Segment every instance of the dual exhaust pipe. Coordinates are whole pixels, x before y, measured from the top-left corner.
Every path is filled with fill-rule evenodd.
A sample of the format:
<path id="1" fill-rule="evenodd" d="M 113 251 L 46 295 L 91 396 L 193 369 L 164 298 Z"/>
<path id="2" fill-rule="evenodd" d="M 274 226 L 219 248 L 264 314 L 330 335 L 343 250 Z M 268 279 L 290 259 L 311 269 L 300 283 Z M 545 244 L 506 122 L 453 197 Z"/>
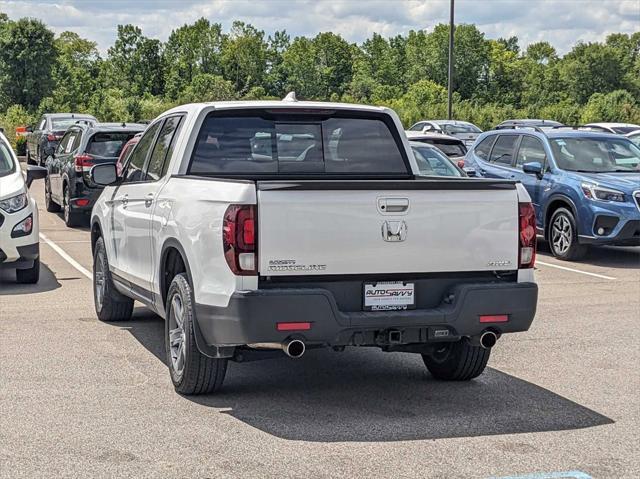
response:
<path id="1" fill-rule="evenodd" d="M 281 349 L 285 354 L 291 358 L 299 358 L 303 356 L 306 351 L 306 344 L 300 339 L 290 338 L 281 343 L 257 343 L 249 344 L 248 346 L 254 349 Z"/>

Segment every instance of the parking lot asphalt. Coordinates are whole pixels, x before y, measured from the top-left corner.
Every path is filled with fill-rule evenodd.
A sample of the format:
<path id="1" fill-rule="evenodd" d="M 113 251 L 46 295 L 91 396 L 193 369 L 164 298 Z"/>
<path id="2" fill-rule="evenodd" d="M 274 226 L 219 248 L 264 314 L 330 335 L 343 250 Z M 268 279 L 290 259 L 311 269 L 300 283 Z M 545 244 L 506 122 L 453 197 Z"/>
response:
<path id="1" fill-rule="evenodd" d="M 311 351 L 298 361 L 286 358 L 231 364 L 221 394 L 186 398 L 174 393 L 164 361 L 163 321 L 140 306 L 131 322 L 106 324 L 95 319 L 91 282 L 85 275 L 92 267 L 88 228 L 67 229 L 59 215 L 44 212 L 42 181 L 31 187 L 40 206 L 42 274 L 39 285 L 16 285 L 8 272 L 0 273 L 0 477 L 312 477 L 379 477 L 462 478 L 515 477 L 640 478 L 640 350 L 636 342 L 640 332 L 640 248 L 600 248 L 578 263 L 557 262 L 542 244 L 537 271 L 540 293 L 538 313 L 530 332 L 502 337 L 493 351 L 487 372 L 470 383 L 443 383 L 430 377 L 417 354 L 385 353 L 371 349 L 349 349 L 344 352 Z"/>

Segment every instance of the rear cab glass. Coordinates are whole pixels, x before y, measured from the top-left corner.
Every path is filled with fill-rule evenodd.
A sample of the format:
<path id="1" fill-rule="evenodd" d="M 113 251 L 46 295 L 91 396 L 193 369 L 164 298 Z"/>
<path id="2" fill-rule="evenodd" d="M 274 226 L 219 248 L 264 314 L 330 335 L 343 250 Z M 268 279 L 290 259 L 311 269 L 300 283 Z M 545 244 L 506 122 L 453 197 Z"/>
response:
<path id="1" fill-rule="evenodd" d="M 196 175 L 264 177 L 288 175 L 301 176 L 325 176 L 388 177 L 407 178 L 412 176 L 407 156 L 396 128 L 391 118 L 385 114 L 364 112 L 308 110 L 302 113 L 274 110 L 253 110 L 240 112 L 224 111 L 210 113 L 205 119 L 198 135 L 192 155 L 188 173 Z"/>

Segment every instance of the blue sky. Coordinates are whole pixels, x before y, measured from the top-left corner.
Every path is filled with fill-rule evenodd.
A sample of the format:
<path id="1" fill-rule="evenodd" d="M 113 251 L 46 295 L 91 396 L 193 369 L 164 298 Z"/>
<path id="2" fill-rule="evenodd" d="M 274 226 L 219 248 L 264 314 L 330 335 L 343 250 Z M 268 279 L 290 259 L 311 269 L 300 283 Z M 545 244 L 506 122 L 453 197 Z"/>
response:
<path id="1" fill-rule="evenodd" d="M 431 29 L 435 24 L 448 21 L 448 0 L 156 0 L 0 0 L 0 10 L 13 19 L 25 16 L 40 18 L 57 33 L 67 30 L 71 30 L 97 43 L 102 54 L 113 43 L 117 24 L 133 23 L 141 27 L 145 35 L 165 41 L 173 29 L 202 17 L 221 24 L 227 30 L 234 20 L 241 20 L 252 24 L 268 33 L 284 29 L 293 37 L 299 35 L 313 36 L 319 32 L 330 31 L 340 34 L 349 41 L 360 42 L 375 32 L 388 36 L 407 33 L 410 29 Z M 518 36 L 521 46 L 541 40 L 548 40 L 563 54 L 577 41 L 601 41 L 611 32 L 631 33 L 640 30 L 640 0 L 456 0 L 456 23 L 475 23 L 490 38 Z"/>

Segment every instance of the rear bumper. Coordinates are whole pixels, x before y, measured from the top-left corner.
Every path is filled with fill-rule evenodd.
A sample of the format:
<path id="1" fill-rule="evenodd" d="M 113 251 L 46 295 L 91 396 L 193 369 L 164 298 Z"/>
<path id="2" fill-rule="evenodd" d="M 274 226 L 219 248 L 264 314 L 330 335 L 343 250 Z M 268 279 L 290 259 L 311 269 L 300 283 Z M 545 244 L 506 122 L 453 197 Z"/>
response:
<path id="1" fill-rule="evenodd" d="M 311 329 L 293 335 L 304 338 L 307 343 L 328 346 L 345 346 L 350 345 L 387 347 L 399 344 L 411 344 L 455 340 L 462 336 L 477 336 L 489 328 L 499 334 L 527 331 L 535 317 L 538 289 L 536 283 L 505 283 L 485 284 L 463 284 L 456 286 L 436 308 L 399 311 L 371 312 L 341 312 L 332 293 L 325 289 L 265 289 L 234 293 L 227 307 L 219 307 L 196 304 L 196 315 L 199 328 L 199 349 L 214 346 L 220 348 L 267 342 L 282 342 L 293 334 L 287 331 L 277 331 L 276 322 L 311 322 Z M 509 321 L 497 323 L 480 323 L 479 315 L 506 315 Z M 401 332 L 401 340 L 389 343 L 389 330 Z"/>
<path id="2" fill-rule="evenodd" d="M 90 188 L 83 184 L 76 185 L 75 194 L 71 199 L 71 209 L 75 212 L 83 212 L 90 213 L 92 209 L 102 192 L 103 188 Z"/>

